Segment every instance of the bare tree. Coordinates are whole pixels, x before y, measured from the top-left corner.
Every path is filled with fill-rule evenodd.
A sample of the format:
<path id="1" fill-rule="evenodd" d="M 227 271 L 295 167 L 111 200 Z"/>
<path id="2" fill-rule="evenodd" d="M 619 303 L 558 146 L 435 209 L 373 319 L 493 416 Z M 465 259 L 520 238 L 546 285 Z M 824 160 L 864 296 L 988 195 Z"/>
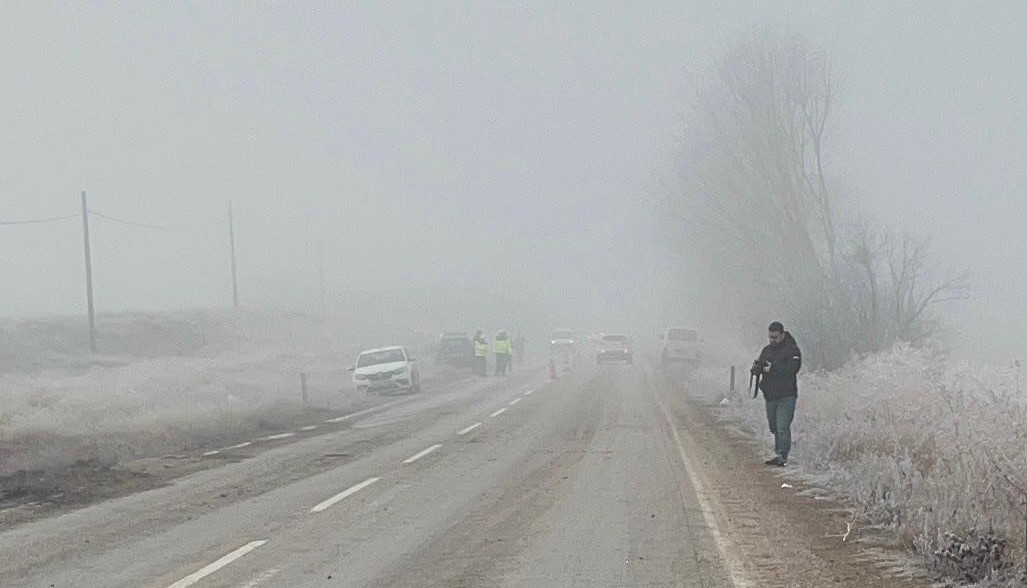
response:
<path id="1" fill-rule="evenodd" d="M 830 368 L 847 360 L 852 354 L 879 350 L 898 339 L 918 343 L 933 334 L 938 318 L 929 311 L 937 303 L 961 296 L 967 284 L 964 276 L 933 284 L 927 268 L 929 241 L 908 236 L 900 237 L 862 221 L 840 238 L 837 205 L 826 169 L 829 123 L 834 98 L 830 61 L 824 53 L 813 50 L 799 37 L 785 39 L 764 35 L 729 50 L 709 77 L 694 79 L 694 93 L 686 111 L 673 182 L 668 183 L 662 217 L 674 225 L 691 255 L 692 271 L 699 271 L 714 286 L 711 298 L 743 307 L 742 322 L 762 325 L 770 314 L 790 321 L 803 333 L 813 363 Z"/>

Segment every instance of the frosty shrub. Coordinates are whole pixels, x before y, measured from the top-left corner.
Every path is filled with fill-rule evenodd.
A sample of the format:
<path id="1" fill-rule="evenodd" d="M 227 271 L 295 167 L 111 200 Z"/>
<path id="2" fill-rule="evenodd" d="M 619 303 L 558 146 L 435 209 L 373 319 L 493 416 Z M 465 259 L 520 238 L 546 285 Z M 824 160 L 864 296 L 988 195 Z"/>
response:
<path id="1" fill-rule="evenodd" d="M 903 544 L 920 552 L 932 566 L 962 579 L 978 580 L 1007 572 L 1011 562 L 1023 562 L 1025 525 L 1022 488 L 1027 488 L 1027 424 L 1024 397 L 1017 393 L 1014 370 L 950 361 L 927 350 L 898 344 L 892 350 L 850 362 L 838 371 L 802 374 L 794 433 L 793 459 L 805 474 L 814 476 L 856 504 L 862 522 L 891 528 Z M 723 406 L 723 415 L 742 424 L 749 434 L 765 439 L 768 434 L 762 400 L 738 400 Z M 698 376 L 709 379 L 720 375 L 711 373 Z"/>

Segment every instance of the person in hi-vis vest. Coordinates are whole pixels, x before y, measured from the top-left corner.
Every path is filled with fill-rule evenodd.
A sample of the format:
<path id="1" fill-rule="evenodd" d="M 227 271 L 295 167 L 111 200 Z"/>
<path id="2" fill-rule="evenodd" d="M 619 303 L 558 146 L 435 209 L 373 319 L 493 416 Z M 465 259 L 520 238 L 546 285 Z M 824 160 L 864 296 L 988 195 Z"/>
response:
<path id="1" fill-rule="evenodd" d="M 474 340 L 475 372 L 480 376 L 487 376 L 487 365 L 488 345 L 481 330 L 477 330 L 475 336 Z"/>
<path id="2" fill-rule="evenodd" d="M 506 376 L 511 357 L 512 347 L 509 335 L 505 330 L 501 330 L 497 333 L 494 346 L 495 358 L 495 376 Z"/>

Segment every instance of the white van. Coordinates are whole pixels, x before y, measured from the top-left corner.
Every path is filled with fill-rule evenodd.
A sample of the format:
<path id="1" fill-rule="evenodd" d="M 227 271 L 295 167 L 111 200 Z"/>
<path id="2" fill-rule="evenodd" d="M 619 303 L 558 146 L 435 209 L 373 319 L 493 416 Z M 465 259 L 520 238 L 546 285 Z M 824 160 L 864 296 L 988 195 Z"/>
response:
<path id="1" fill-rule="evenodd" d="M 700 364 L 701 358 L 701 341 L 697 330 L 681 327 L 669 327 L 660 337 L 660 361 L 661 367 L 676 363 L 687 365 L 694 368 Z"/>

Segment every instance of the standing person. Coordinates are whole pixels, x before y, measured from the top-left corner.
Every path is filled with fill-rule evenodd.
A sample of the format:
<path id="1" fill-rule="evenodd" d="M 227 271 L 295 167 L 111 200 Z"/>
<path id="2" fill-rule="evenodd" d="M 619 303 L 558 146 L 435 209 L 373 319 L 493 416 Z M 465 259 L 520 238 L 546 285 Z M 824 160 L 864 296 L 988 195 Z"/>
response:
<path id="1" fill-rule="evenodd" d="M 480 376 L 487 377 L 487 365 L 488 345 L 481 330 L 477 330 L 474 338 L 475 372 Z"/>
<path id="2" fill-rule="evenodd" d="M 500 330 L 497 334 L 494 346 L 494 350 L 496 358 L 495 363 L 495 376 L 506 376 L 511 357 L 512 347 L 508 333 L 504 330 Z"/>
<path id="3" fill-rule="evenodd" d="M 797 397 L 797 374 L 801 368 L 801 352 L 793 336 L 783 328 L 782 323 L 775 321 L 768 326 L 769 344 L 763 348 L 758 358 L 754 361 L 751 373 L 762 378 L 758 388 L 763 391 L 769 428 L 775 439 L 775 457 L 764 462 L 770 466 L 786 466 L 791 446 L 791 425 L 793 420 Z"/>

